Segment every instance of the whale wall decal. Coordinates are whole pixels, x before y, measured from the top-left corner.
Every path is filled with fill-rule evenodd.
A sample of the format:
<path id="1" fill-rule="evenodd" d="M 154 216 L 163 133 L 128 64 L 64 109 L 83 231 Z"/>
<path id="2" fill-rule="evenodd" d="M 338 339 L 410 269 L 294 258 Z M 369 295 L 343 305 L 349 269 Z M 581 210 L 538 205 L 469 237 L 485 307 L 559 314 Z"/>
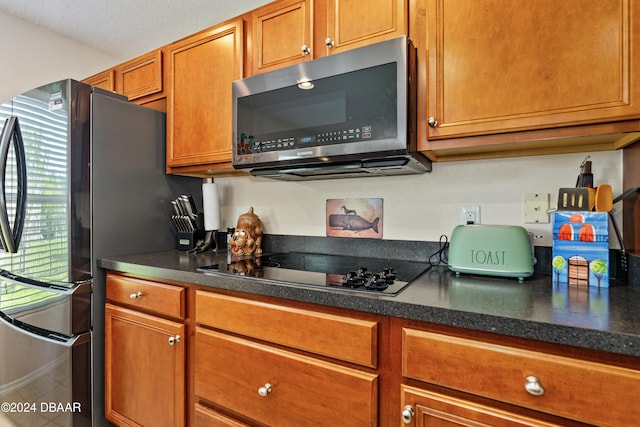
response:
<path id="1" fill-rule="evenodd" d="M 378 226 L 380 218 L 376 217 L 371 223 L 358 215 L 332 214 L 329 219 L 330 227 L 333 228 L 352 231 L 356 233 L 364 230 L 371 229 L 378 234 Z"/>

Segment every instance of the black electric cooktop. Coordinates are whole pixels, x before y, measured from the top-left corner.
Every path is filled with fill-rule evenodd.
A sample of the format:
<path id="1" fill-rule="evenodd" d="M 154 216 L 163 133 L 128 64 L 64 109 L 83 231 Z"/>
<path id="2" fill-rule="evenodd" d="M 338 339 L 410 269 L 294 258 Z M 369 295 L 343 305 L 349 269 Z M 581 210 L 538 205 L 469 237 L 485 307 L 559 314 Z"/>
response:
<path id="1" fill-rule="evenodd" d="M 275 253 L 243 258 L 231 258 L 224 263 L 209 265 L 198 268 L 199 272 L 247 276 L 299 285 L 328 288 L 336 290 L 375 293 L 387 295 L 395 295 L 411 282 L 429 268 L 428 264 L 422 262 L 321 254 L 288 252 L 290 253 Z"/>

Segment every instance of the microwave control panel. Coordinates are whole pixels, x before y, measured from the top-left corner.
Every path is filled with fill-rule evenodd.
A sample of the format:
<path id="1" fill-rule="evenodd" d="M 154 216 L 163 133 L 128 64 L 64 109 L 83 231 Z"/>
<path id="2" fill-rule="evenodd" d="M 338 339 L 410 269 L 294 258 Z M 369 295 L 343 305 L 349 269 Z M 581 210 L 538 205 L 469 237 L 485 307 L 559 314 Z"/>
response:
<path id="1" fill-rule="evenodd" d="M 264 138 L 257 138 L 241 133 L 238 143 L 238 154 L 248 154 L 301 148 L 326 145 L 346 143 L 368 140 L 373 139 L 372 126 L 368 126 L 339 130 L 334 130 L 313 134 L 309 134 L 298 136 L 283 136 Z"/>

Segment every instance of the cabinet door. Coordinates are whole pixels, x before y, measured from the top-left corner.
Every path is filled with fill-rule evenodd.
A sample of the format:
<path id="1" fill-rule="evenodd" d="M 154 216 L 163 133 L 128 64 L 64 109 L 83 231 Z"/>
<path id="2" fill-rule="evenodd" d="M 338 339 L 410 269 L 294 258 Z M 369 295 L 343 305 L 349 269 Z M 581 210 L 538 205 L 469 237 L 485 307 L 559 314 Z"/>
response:
<path id="1" fill-rule="evenodd" d="M 169 173 L 172 167 L 201 165 L 231 162 L 232 130 L 232 81 L 242 77 L 243 39 L 243 19 L 237 19 L 227 24 L 219 26 L 187 38 L 168 46 L 169 66 L 169 85 L 167 97 L 167 165 Z"/>
<path id="2" fill-rule="evenodd" d="M 404 424 L 419 427 L 435 426 L 442 427 L 481 427 L 485 426 L 498 427 L 559 427 L 563 424 L 555 424 L 492 407 L 440 394 L 402 385 L 402 420 Z"/>
<path id="3" fill-rule="evenodd" d="M 318 34 L 317 36 L 322 38 L 328 46 L 328 53 L 336 53 L 389 39 L 407 34 L 408 24 L 408 9 L 407 0 L 327 0 L 327 30 L 325 35 Z"/>
<path id="4" fill-rule="evenodd" d="M 138 99 L 142 97 L 153 95 L 159 97 L 163 96 L 163 75 L 162 50 L 158 50 L 148 53 L 127 62 L 117 67 L 116 82 L 116 87 L 118 92 L 128 97 L 130 101 Z"/>
<path id="5" fill-rule="evenodd" d="M 185 327 L 181 324 L 108 304 L 105 309 L 105 417 L 118 425 L 153 426 L 185 426 Z"/>
<path id="6" fill-rule="evenodd" d="M 637 78 L 640 65 L 638 46 L 640 34 L 639 0 L 563 0 L 539 0 L 528 2 L 512 0 L 428 0 L 428 117 L 433 117 L 433 125 L 427 129 L 429 140 L 457 136 L 468 136 L 633 119 L 640 116 L 640 83 Z M 431 148 L 447 148 L 439 145 Z"/>
<path id="7" fill-rule="evenodd" d="M 252 65 L 250 73 L 251 75 L 276 69 L 295 64 L 313 56 L 312 48 L 313 44 L 311 18 L 311 3 L 305 0 L 285 0 L 272 3 L 264 7 L 255 10 L 251 13 L 252 39 L 250 44 Z"/>
<path id="8" fill-rule="evenodd" d="M 84 83 L 104 89 L 110 91 L 116 91 L 115 80 L 115 70 L 110 69 L 94 75 L 83 80 Z"/>

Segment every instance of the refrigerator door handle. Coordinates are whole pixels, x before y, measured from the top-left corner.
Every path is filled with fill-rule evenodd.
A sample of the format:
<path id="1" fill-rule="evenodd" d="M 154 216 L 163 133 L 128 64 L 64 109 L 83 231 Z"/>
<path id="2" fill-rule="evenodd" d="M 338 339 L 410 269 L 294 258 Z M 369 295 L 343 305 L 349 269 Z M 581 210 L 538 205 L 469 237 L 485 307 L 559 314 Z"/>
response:
<path id="1" fill-rule="evenodd" d="M 0 160 L 2 179 L 2 183 L 0 186 L 0 242 L 5 251 L 11 253 L 16 253 L 21 239 L 26 212 L 27 176 L 24 144 L 17 116 L 11 116 L 5 123 L 0 139 Z M 13 226 L 12 228 L 8 216 L 8 208 L 6 198 L 6 176 L 7 162 L 12 139 L 14 143 L 17 179 L 16 211 Z"/>

